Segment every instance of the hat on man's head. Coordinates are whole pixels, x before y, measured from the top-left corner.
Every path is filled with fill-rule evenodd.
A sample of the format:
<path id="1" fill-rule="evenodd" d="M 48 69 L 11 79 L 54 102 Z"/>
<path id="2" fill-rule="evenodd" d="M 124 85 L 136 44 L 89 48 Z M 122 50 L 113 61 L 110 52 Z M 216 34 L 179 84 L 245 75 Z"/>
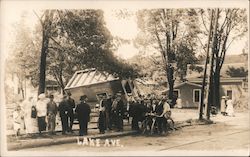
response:
<path id="1" fill-rule="evenodd" d="M 86 99 L 88 97 L 85 95 L 81 96 L 80 99 L 81 101 Z"/>

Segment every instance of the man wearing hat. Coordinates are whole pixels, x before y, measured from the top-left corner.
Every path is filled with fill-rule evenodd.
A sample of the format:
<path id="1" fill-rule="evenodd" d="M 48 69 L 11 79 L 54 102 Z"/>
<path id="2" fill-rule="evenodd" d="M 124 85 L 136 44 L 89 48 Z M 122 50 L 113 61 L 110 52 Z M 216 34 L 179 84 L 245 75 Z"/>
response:
<path id="1" fill-rule="evenodd" d="M 108 95 L 108 96 L 103 103 L 104 103 L 105 109 L 105 119 L 106 129 L 107 129 L 111 130 L 112 128 L 112 118 L 111 111 L 113 99 L 112 101 L 112 95 Z"/>
<path id="2" fill-rule="evenodd" d="M 51 134 L 55 134 L 55 125 L 57 110 L 57 106 L 55 102 L 54 101 L 54 95 L 50 94 L 52 95 L 49 96 L 50 100 L 47 104 L 47 113 L 48 125 L 48 129 L 50 133 Z"/>
<path id="3" fill-rule="evenodd" d="M 80 97 L 80 103 L 78 104 L 76 108 L 76 111 L 78 118 L 80 131 L 79 129 L 79 136 L 87 135 L 88 133 L 87 134 L 88 127 L 88 123 L 90 120 L 90 114 L 91 110 L 89 105 L 86 103 L 87 99 L 87 97 L 88 96 L 84 95 Z"/>
<path id="4" fill-rule="evenodd" d="M 124 104 L 121 98 L 121 93 L 119 93 L 121 92 L 117 93 L 117 97 L 115 101 L 113 102 L 112 107 L 114 111 L 114 116 L 116 124 L 117 130 L 118 131 L 122 131 L 123 129 L 123 124 L 124 108 Z"/>
<path id="5" fill-rule="evenodd" d="M 66 134 L 66 132 L 68 129 L 69 128 L 68 123 L 68 114 L 67 116 L 68 112 L 68 106 L 67 99 L 67 95 L 65 95 L 64 94 L 63 99 L 59 104 L 58 108 L 60 117 L 61 117 L 62 130 L 62 134 Z"/>
<path id="6" fill-rule="evenodd" d="M 69 91 L 67 94 L 68 97 L 67 98 L 68 111 L 69 125 L 68 130 L 67 131 L 72 133 L 72 128 L 74 120 L 74 113 L 75 103 L 74 99 L 71 98 L 71 94 Z"/>
<path id="7" fill-rule="evenodd" d="M 105 96 L 100 95 L 99 98 L 100 101 L 99 106 L 99 111 L 98 126 L 99 130 L 101 134 L 104 134 L 106 129 L 105 116 L 106 116 L 105 113 L 106 108 L 105 107 L 105 103 L 106 99 Z"/>

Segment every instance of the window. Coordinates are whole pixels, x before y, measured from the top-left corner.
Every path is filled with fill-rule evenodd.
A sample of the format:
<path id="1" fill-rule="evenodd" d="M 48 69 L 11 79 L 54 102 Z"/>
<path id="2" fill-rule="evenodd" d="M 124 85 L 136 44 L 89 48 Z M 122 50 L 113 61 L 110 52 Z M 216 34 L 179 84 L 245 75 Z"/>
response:
<path id="1" fill-rule="evenodd" d="M 231 98 L 232 100 L 232 94 L 233 96 L 232 90 L 228 90 L 227 89 L 226 94 L 230 100 Z"/>
<path id="2" fill-rule="evenodd" d="M 178 89 L 174 89 L 173 94 L 175 97 L 176 95 L 176 98 L 180 97 L 180 90 Z"/>
<path id="3" fill-rule="evenodd" d="M 201 90 L 199 89 L 194 89 L 193 92 L 193 102 L 200 102 L 201 92 Z"/>

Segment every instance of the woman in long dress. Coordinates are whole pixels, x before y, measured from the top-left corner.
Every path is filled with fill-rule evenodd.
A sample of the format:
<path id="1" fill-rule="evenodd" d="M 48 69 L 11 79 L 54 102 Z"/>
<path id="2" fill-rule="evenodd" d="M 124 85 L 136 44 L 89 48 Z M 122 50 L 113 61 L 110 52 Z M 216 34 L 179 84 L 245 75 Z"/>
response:
<path id="1" fill-rule="evenodd" d="M 22 105 L 24 109 L 24 118 L 25 126 L 26 130 L 25 130 L 27 134 L 33 133 L 37 132 L 38 128 L 37 124 L 37 120 L 36 119 L 31 117 L 31 112 L 32 106 L 35 106 L 34 99 L 32 96 L 30 97 L 23 102 Z"/>
<path id="2" fill-rule="evenodd" d="M 232 99 L 228 99 L 230 100 L 227 100 L 227 105 L 226 112 L 228 116 L 234 116 L 234 112 L 233 103 Z"/>

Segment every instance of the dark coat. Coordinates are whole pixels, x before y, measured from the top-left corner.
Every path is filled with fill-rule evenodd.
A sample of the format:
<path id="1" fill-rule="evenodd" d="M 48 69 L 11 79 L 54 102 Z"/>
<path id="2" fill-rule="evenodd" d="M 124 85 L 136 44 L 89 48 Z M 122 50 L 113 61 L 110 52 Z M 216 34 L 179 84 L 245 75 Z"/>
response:
<path id="1" fill-rule="evenodd" d="M 91 110 L 89 105 L 87 103 L 83 102 L 81 102 L 81 103 L 77 105 L 76 110 L 76 111 L 78 118 L 79 122 L 81 120 L 86 120 L 88 123 L 90 120 L 90 114 Z"/>
<path id="2" fill-rule="evenodd" d="M 139 120 L 143 119 L 145 117 L 146 109 L 144 105 L 140 103 L 136 102 L 133 102 L 133 103 L 130 107 L 129 113 L 131 117 L 137 118 Z"/>
<path id="3" fill-rule="evenodd" d="M 105 99 L 104 98 L 103 103 L 105 107 L 105 111 L 109 113 L 111 112 L 112 106 L 112 100 L 110 97 L 109 99 Z"/>
<path id="4" fill-rule="evenodd" d="M 124 104 L 122 100 L 120 100 L 117 102 L 117 106 L 115 110 L 116 112 L 119 116 L 123 116 L 124 114 Z"/>
<path id="5" fill-rule="evenodd" d="M 73 115 L 73 110 L 75 107 L 75 103 L 74 99 L 70 98 L 67 100 L 67 110 L 69 115 Z"/>
<path id="6" fill-rule="evenodd" d="M 59 113 L 60 117 L 67 115 L 65 113 L 67 110 L 68 112 L 68 105 L 67 101 L 64 100 L 60 102 L 58 108 Z"/>

